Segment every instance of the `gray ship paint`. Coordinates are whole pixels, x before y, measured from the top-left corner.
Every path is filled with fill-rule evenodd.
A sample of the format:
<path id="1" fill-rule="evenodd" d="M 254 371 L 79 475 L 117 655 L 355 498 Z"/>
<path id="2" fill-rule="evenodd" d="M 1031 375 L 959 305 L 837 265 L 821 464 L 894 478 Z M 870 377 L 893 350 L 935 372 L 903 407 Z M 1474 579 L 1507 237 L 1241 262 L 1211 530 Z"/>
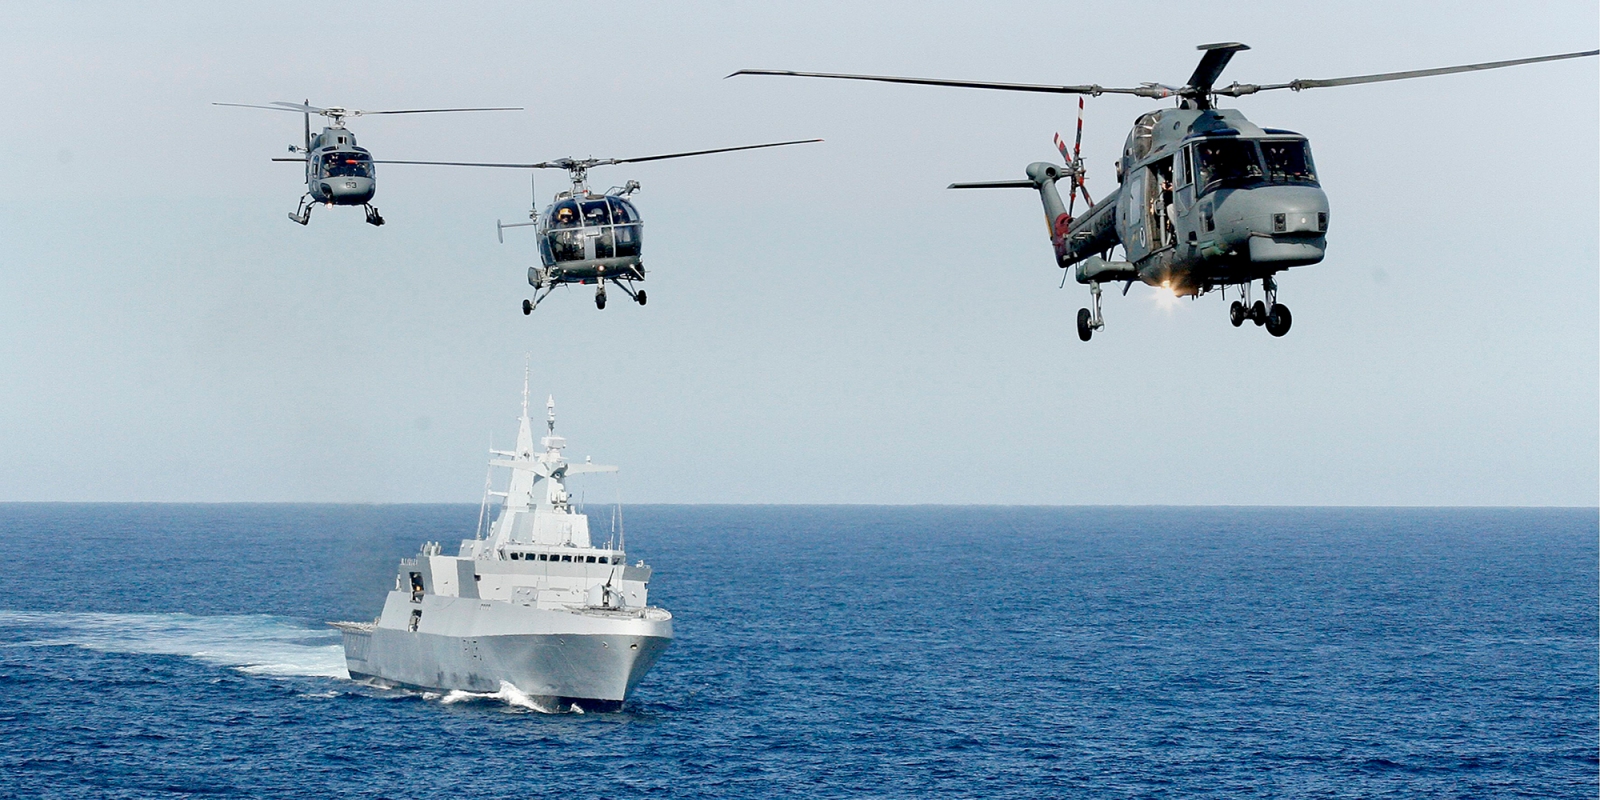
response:
<path id="1" fill-rule="evenodd" d="M 573 511 L 564 479 L 579 474 L 616 471 L 616 466 L 568 463 L 562 455 L 566 440 L 554 434 L 554 402 L 548 401 L 543 451 L 535 453 L 525 377 L 522 413 L 515 451 L 494 451 L 490 465 L 511 470 L 507 491 L 487 493 L 504 501 L 487 535 L 461 541 L 457 556 L 443 555 L 439 543 L 425 543 L 416 557 L 402 560 L 380 616 L 376 621 L 331 623 L 342 631 L 348 672 L 353 678 L 383 685 L 442 691 L 497 692 L 509 686 L 552 709 L 579 707 L 593 710 L 619 707 L 672 640 L 672 614 L 648 604 L 647 584 L 652 572 L 642 561 L 628 565 L 622 540 L 592 545 L 587 516 Z"/>

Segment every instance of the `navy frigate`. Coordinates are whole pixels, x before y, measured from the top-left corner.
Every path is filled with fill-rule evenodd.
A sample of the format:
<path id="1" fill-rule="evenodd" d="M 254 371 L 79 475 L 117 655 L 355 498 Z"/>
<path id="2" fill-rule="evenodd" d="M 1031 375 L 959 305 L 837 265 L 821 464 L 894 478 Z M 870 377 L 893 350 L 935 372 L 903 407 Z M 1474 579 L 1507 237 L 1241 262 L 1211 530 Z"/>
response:
<path id="1" fill-rule="evenodd" d="M 546 434 L 535 452 L 526 381 L 515 451 L 491 450 L 490 466 L 511 471 L 506 491 L 487 490 L 477 537 L 461 541 L 457 555 L 444 555 L 438 542 L 425 543 L 416 557 L 402 560 L 380 616 L 371 623 L 340 622 L 349 676 L 378 685 L 445 692 L 514 693 L 547 710 L 612 710 L 619 708 L 673 638 L 672 614 L 648 604 L 647 586 L 652 570 L 642 561 L 628 564 L 620 529 L 602 547 L 591 543 L 588 517 L 573 505 L 564 482 L 574 475 L 616 471 L 616 466 L 566 462 L 564 438 L 556 435 L 553 398 L 547 402 Z M 486 536 L 483 529 L 492 496 L 503 500 Z"/>

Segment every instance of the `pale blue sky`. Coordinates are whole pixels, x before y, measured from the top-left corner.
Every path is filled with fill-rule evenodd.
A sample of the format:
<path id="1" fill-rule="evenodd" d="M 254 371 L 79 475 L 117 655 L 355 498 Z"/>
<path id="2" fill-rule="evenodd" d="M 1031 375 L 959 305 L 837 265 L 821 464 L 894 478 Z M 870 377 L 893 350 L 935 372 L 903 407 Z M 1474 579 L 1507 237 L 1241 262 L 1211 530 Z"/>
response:
<path id="1" fill-rule="evenodd" d="M 1107 329 L 1085 346 L 1072 328 L 1087 291 L 1058 283 L 1036 197 L 1024 192 L 945 192 L 949 181 L 1015 178 L 1073 126 L 1074 98 L 722 76 L 744 66 L 1039 82 L 1181 83 L 1206 41 L 1248 42 L 1223 79 L 1257 83 L 1419 68 L 1595 48 L 1600 15 L 1593 1 L 1531 4 L 1260 3 L 928 4 L 579 4 L 267 4 L 10 4 L 1 12 L 0 239 L 0 500 L 305 501 L 477 501 L 487 445 L 511 440 L 524 354 L 532 352 L 535 392 L 556 394 L 573 454 L 620 465 L 623 499 L 640 502 L 1595 504 L 1600 476 L 1600 180 L 1595 59 L 1398 83 L 1264 95 L 1232 102 L 1256 122 L 1308 134 L 1332 205 L 1329 258 L 1281 279 L 1296 325 L 1284 340 L 1229 326 L 1217 295 L 1164 308 L 1144 286 L 1106 300 Z M 527 105 L 527 113 L 355 119 L 351 127 L 380 158 L 527 160 L 573 155 L 620 156 L 818 136 L 825 144 L 595 171 L 597 187 L 640 180 L 651 304 L 595 310 L 587 292 L 557 293 L 531 320 L 520 314 L 532 236 L 494 240 L 493 222 L 526 213 L 525 174 L 383 167 L 376 202 L 391 224 L 374 230 L 354 210 L 319 210 L 305 230 L 285 219 L 302 190 L 297 166 L 268 162 L 300 137 L 296 116 L 208 105 L 306 99 L 349 106 Z M 1089 188 L 1105 191 L 1128 124 L 1153 101 L 1104 96 L 1088 101 Z M 541 174 L 544 199 L 560 182 Z"/>

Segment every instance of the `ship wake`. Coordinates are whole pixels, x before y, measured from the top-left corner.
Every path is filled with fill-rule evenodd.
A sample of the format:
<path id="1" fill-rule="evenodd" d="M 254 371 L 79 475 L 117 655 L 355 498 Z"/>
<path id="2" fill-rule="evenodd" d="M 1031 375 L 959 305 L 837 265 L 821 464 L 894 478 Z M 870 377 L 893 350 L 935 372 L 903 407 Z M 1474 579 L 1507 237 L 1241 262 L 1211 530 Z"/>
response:
<path id="1" fill-rule="evenodd" d="M 285 618 L 266 615 L 203 616 L 175 613 L 131 614 L 0 611 L 0 636 L 8 647 L 75 646 L 99 652 L 182 656 L 256 675 L 348 678 L 339 633 Z"/>

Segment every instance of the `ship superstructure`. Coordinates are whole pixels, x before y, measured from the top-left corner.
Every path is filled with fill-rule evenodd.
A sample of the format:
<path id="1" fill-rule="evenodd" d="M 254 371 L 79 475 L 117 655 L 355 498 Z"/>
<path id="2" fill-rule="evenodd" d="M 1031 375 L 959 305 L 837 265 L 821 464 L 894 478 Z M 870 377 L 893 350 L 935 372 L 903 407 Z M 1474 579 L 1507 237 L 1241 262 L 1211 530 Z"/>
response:
<path id="1" fill-rule="evenodd" d="M 425 543 L 416 557 L 402 560 L 380 617 L 372 623 L 334 623 L 342 630 L 350 677 L 386 685 L 446 691 L 498 692 L 507 684 L 549 708 L 616 708 L 624 700 L 673 638 L 671 613 L 648 605 L 647 585 L 652 570 L 641 561 L 628 565 L 620 530 L 604 546 L 592 543 L 588 517 L 573 507 L 565 482 L 574 475 L 616 471 L 617 467 L 565 461 L 565 439 L 555 434 L 554 398 L 547 402 L 546 431 L 536 452 L 525 377 L 520 425 L 514 451 L 491 451 L 491 466 L 511 471 L 506 491 L 486 493 L 503 501 L 487 534 L 471 539 L 462 540 L 457 555 L 444 555 L 439 543 Z"/>

